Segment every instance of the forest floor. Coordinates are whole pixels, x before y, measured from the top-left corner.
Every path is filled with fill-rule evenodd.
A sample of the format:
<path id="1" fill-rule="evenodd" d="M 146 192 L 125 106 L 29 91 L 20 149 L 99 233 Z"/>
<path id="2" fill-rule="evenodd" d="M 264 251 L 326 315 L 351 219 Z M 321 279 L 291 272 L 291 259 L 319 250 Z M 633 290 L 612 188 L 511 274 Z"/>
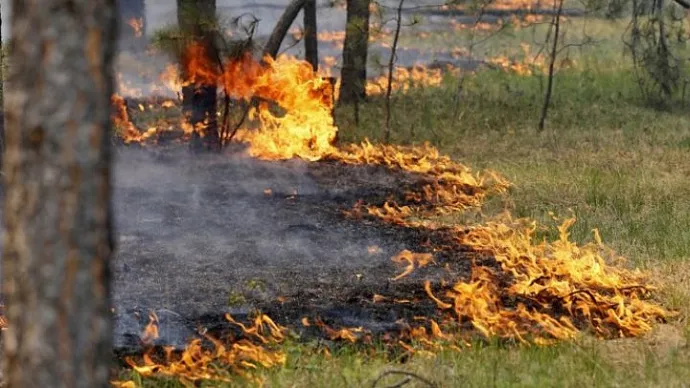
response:
<path id="1" fill-rule="evenodd" d="M 591 229 L 598 228 L 604 241 L 629 260 L 627 265 L 648 270 L 661 286 L 657 301 L 665 307 L 679 311 L 678 316 L 658 326 L 644 338 L 600 341 L 586 335 L 574 341 L 545 347 L 482 342 L 460 352 L 446 350 L 433 357 L 417 355 L 398 360 L 383 350 L 346 346 L 332 349 L 330 357 L 324 357 L 317 342 L 288 341 L 280 347 L 288 357 L 285 366 L 255 371 L 267 386 L 288 387 L 298 386 L 331 387 L 370 386 L 382 372 L 393 369 L 417 373 L 441 386 L 494 387 L 550 386 L 645 387 L 651 386 L 684 387 L 690 379 L 690 185 L 690 110 L 680 104 L 658 110 L 641 97 L 628 57 L 622 56 L 621 29 L 612 22 L 590 21 L 586 31 L 602 39 L 602 43 L 570 54 L 570 67 L 557 73 L 553 103 L 544 132 L 536 130 L 543 99 L 544 77 L 491 68 L 465 76 L 461 101 L 456 107 L 457 79 L 448 77 L 440 87 L 416 88 L 392 96 L 393 143 L 414 144 L 428 141 L 455 159 L 478 170 L 488 167 L 503 174 L 515 185 L 508 194 L 491 199 L 483 210 L 485 216 L 509 210 L 518 217 L 529 217 L 549 225 L 551 214 L 578 217 L 570 237 L 579 243 L 591 240 Z M 342 142 L 383 139 L 384 100 L 375 96 L 361 107 L 359 126 L 354 124 L 348 108 L 337 112 Z M 491 42 L 486 50 L 518 58 L 525 49 L 519 45 L 534 33 L 515 29 L 508 35 Z M 122 376 L 146 387 L 181 387 L 176 380 L 144 378 L 125 370 Z M 464 31 L 430 43 L 403 36 L 402 43 L 442 45 L 462 40 Z M 575 22 L 571 38 L 586 29 Z M 455 221 L 461 223 L 479 215 L 467 213 Z M 226 386 L 251 384 L 237 378 Z M 406 386 L 425 386 L 419 381 Z"/>

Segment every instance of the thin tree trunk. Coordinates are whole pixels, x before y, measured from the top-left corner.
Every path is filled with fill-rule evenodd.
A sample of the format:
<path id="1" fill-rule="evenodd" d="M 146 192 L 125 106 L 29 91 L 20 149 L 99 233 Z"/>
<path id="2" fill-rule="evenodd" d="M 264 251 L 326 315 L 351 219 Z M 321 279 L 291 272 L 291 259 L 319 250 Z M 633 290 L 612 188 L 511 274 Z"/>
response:
<path id="1" fill-rule="evenodd" d="M 391 139 L 391 101 L 392 85 L 394 73 L 394 66 L 396 58 L 396 53 L 402 22 L 402 13 L 404 2 L 404 0 L 400 0 L 399 5 L 397 10 L 396 27 L 389 60 L 388 69 L 388 74 L 386 96 L 386 102 L 385 106 L 386 110 L 385 135 L 385 141 L 388 143 Z"/>
<path id="2" fill-rule="evenodd" d="M 562 14 L 563 6 L 563 0 L 558 0 L 554 0 L 554 9 L 557 5 L 556 13 L 552 21 L 552 25 L 554 29 L 554 34 L 549 66 L 547 85 L 546 93 L 538 126 L 539 131 L 544 130 L 549 107 L 551 103 L 555 65 L 558 53 L 558 45 L 560 33 L 560 18 Z M 559 3 L 555 2 L 559 1 Z"/>
<path id="3" fill-rule="evenodd" d="M 2 157 L 4 153 L 5 143 L 5 138 L 4 133 L 5 133 L 4 110 L 4 73 L 3 69 L 4 63 L 4 48 L 5 46 L 3 42 L 0 46 L 0 172 L 2 169 Z M 2 42 L 2 19 L 1 4 L 0 7 L 0 42 Z"/>
<path id="4" fill-rule="evenodd" d="M 316 0 L 307 0 L 304 6 L 304 30 L 305 58 L 312 66 L 315 71 L 317 71 L 319 63 L 318 50 L 317 25 L 317 17 Z"/>
<path id="5" fill-rule="evenodd" d="M 220 150 L 220 142 L 218 132 L 217 107 L 217 84 L 208 85 L 193 84 L 183 87 L 182 93 L 183 97 L 183 113 L 191 126 L 196 129 L 192 135 L 191 147 L 193 151 L 199 151 L 203 149 L 212 150 Z M 210 63 L 216 63 L 217 59 L 215 54 L 216 50 L 214 43 L 213 33 L 216 17 L 216 0 L 177 0 L 178 22 L 180 28 L 191 43 L 195 42 L 203 45 L 208 56 L 206 60 Z M 182 66 L 183 78 L 186 82 L 188 76 L 184 74 L 186 66 Z M 187 63 L 188 59 L 183 54 L 182 63 Z"/>
<path id="6" fill-rule="evenodd" d="M 370 0 L 347 0 L 347 12 L 346 33 L 343 51 L 343 64 L 341 72 L 341 82 L 339 104 L 349 104 L 355 102 L 363 101 L 366 97 L 366 72 L 369 32 L 369 21 L 370 15 L 369 4 Z"/>
<path id="7" fill-rule="evenodd" d="M 268 55 L 274 58 L 277 56 L 281 45 L 290 27 L 296 18 L 300 11 L 309 0 L 293 0 L 286 8 L 280 19 L 279 19 L 266 44 L 263 51 L 264 55 Z"/>
<path id="8" fill-rule="evenodd" d="M 111 142 L 110 99 L 113 89 L 112 65 L 116 41 L 116 11 L 114 0 L 46 0 L 36 1 L 14 0 L 12 12 L 12 63 L 6 96 L 7 122 L 5 165 L 3 285 L 9 329 L 3 333 L 5 378 L 8 387 L 108 387 L 112 328 L 110 308 L 109 266 L 112 249 L 110 198 L 110 146 Z"/>
<path id="9" fill-rule="evenodd" d="M 119 28 L 120 34 L 120 49 L 131 51 L 141 51 L 145 49 L 146 45 L 146 29 L 147 25 L 145 0 L 118 0 L 118 8 L 120 16 L 120 24 Z"/>

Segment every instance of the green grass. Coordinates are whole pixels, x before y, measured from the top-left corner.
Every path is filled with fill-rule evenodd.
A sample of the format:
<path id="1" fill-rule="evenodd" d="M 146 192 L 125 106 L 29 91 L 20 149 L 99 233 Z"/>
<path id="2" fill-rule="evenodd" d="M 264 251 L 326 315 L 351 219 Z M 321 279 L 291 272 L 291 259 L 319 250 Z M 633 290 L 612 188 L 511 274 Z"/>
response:
<path id="1" fill-rule="evenodd" d="M 648 269 L 662 288 L 657 297 L 663 305 L 678 310 L 680 315 L 645 338 L 597 341 L 585 336 L 573 342 L 550 347 L 478 344 L 461 352 L 443 352 L 432 358 L 414 356 L 403 362 L 377 350 L 363 352 L 347 347 L 334 350 L 331 358 L 321 355 L 313 344 L 291 342 L 283 347 L 288 356 L 286 367 L 256 372 L 271 387 L 335 387 L 370 386 L 383 371 L 393 369 L 417 373 L 445 387 L 582 387 L 647 387 L 651 386 L 682 387 L 690 380 L 690 320 L 690 184 L 690 110 L 674 107 L 661 111 L 650 108 L 639 94 L 633 75 L 619 49 L 604 58 L 587 57 L 574 69 L 557 74 L 554 99 L 545 132 L 536 131 L 543 92 L 543 80 L 490 70 L 467 76 L 458 110 L 455 104 L 456 80 L 450 79 L 439 89 L 416 89 L 393 98 L 393 142 L 407 144 L 429 141 L 446 153 L 476 169 L 488 168 L 501 172 L 515 184 L 508 195 L 491 199 L 483 212 L 489 216 L 508 208 L 515 216 L 533 218 L 545 224 L 551 224 L 550 211 L 563 216 L 574 214 L 578 219 L 571 236 L 578 242 L 590 241 L 592 228 L 600 229 L 603 240 L 629 259 L 630 264 Z M 381 140 L 383 136 L 384 101 L 375 97 L 361 107 L 360 126 L 353 125 L 352 112 L 346 108 L 337 113 L 342 141 Z M 146 387 L 179 387 L 176 381 L 146 380 Z M 378 386 L 391 386 L 392 379 Z M 406 386 L 425 386 L 414 382 Z M 243 384 L 238 380 L 228 386 Z"/>

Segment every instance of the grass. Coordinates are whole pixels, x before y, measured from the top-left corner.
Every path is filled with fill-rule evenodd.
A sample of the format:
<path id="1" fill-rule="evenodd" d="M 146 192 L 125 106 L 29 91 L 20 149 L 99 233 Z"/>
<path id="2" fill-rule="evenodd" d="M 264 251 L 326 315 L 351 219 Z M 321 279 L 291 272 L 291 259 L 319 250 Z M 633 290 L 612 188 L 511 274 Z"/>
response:
<path id="1" fill-rule="evenodd" d="M 507 196 L 491 199 L 484 212 L 490 215 L 508 208 L 515 216 L 530 217 L 546 224 L 552 223 L 549 211 L 565 216 L 573 213 L 578 219 L 571 236 L 578 242 L 590 241 L 592 228 L 600 229 L 603 240 L 629 259 L 629 264 L 649 270 L 662 288 L 657 297 L 661 303 L 680 312 L 671 323 L 661 325 L 645 338 L 598 342 L 585 335 L 576 341 L 550 347 L 508 346 L 499 343 L 477 344 L 463 352 L 443 352 L 432 358 L 414 356 L 402 362 L 375 348 L 365 352 L 346 347 L 335 349 L 330 357 L 323 356 L 314 344 L 292 342 L 283 346 L 289 360 L 284 368 L 257 371 L 268 386 L 284 387 L 321 386 L 337 387 L 370 386 L 382 371 L 394 369 L 417 373 L 443 386 L 483 387 L 582 386 L 610 387 L 687 386 L 690 374 L 690 248 L 690 111 L 674 107 L 661 111 L 649 108 L 639 95 L 633 75 L 619 51 L 610 51 L 605 59 L 584 53 L 577 67 L 557 75 L 553 106 L 544 133 L 536 130 L 543 91 L 539 77 L 525 77 L 489 69 L 467 77 L 458 110 L 455 105 L 456 81 L 450 78 L 440 89 L 419 88 L 393 98 L 393 140 L 397 143 L 411 144 L 429 141 L 446 153 L 476 169 L 489 168 L 501 172 L 516 185 Z M 373 98 L 361 108 L 360 126 L 355 126 L 348 108 L 337 112 L 342 141 L 380 140 L 383 134 L 384 104 L 381 98 Z M 142 383 L 148 387 L 180 387 L 176 381 L 150 380 Z M 390 386 L 394 380 L 388 380 L 379 386 Z M 242 385 L 239 380 L 227 386 Z M 425 386 L 417 382 L 407 386 Z"/>

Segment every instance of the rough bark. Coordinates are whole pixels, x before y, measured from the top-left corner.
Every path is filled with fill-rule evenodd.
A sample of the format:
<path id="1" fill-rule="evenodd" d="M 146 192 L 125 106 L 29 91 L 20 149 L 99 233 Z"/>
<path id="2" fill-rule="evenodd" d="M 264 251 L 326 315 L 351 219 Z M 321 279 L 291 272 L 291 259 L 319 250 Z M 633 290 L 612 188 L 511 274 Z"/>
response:
<path id="1" fill-rule="evenodd" d="M 110 97 L 113 91 L 112 65 L 117 31 L 115 0 L 47 0 L 35 1 L 13 0 L 11 66 L 6 93 L 6 130 L 4 220 L 3 286 L 9 329 L 3 333 L 5 378 L 8 387 L 108 387 L 112 330 L 110 306 L 109 268 L 112 249 L 110 199 Z"/>
<path id="2" fill-rule="evenodd" d="M 305 2 L 303 10 L 304 12 L 304 33 L 305 55 L 306 61 L 310 63 L 315 71 L 318 70 L 319 59 L 318 54 L 317 22 L 316 0 L 309 0 Z"/>
<path id="3" fill-rule="evenodd" d="M 204 149 L 211 150 L 220 150 L 220 144 L 218 132 L 217 107 L 217 85 L 208 85 L 193 84 L 183 87 L 182 93 L 183 97 L 183 112 L 189 123 L 195 128 L 203 128 L 193 133 L 190 146 L 194 152 Z M 178 18 L 178 25 L 183 34 L 189 38 L 190 42 L 201 44 L 206 47 L 207 60 L 211 63 L 217 62 L 217 49 L 214 44 L 214 31 L 216 19 L 216 0 L 177 0 Z M 183 53 L 182 64 L 187 61 Z M 183 73 L 183 78 L 187 78 L 182 65 Z"/>
<path id="4" fill-rule="evenodd" d="M 369 32 L 369 18 L 370 20 L 369 0 L 347 0 L 347 11 L 346 32 L 343 51 L 343 64 L 341 72 L 341 82 L 339 104 L 348 104 L 363 101 L 366 97 L 366 72 Z"/>
<path id="5" fill-rule="evenodd" d="M 118 0 L 118 7 L 120 24 L 119 28 L 120 34 L 120 49 L 131 51 L 141 51 L 145 49 L 146 45 L 146 13 L 145 0 Z"/>
<path id="6" fill-rule="evenodd" d="M 2 169 L 2 156 L 4 153 L 5 140 L 4 131 L 5 127 L 4 118 L 4 73 L 3 69 L 4 63 L 4 44 L 1 44 L 0 47 L 0 172 Z M 1 4 L 0 7 L 0 42 L 2 42 L 2 19 Z"/>
<path id="7" fill-rule="evenodd" d="M 263 50 L 264 55 L 269 55 L 275 58 L 278 54 L 281 45 L 290 27 L 296 18 L 300 11 L 309 0 L 293 0 L 286 8 L 273 30 Z"/>

